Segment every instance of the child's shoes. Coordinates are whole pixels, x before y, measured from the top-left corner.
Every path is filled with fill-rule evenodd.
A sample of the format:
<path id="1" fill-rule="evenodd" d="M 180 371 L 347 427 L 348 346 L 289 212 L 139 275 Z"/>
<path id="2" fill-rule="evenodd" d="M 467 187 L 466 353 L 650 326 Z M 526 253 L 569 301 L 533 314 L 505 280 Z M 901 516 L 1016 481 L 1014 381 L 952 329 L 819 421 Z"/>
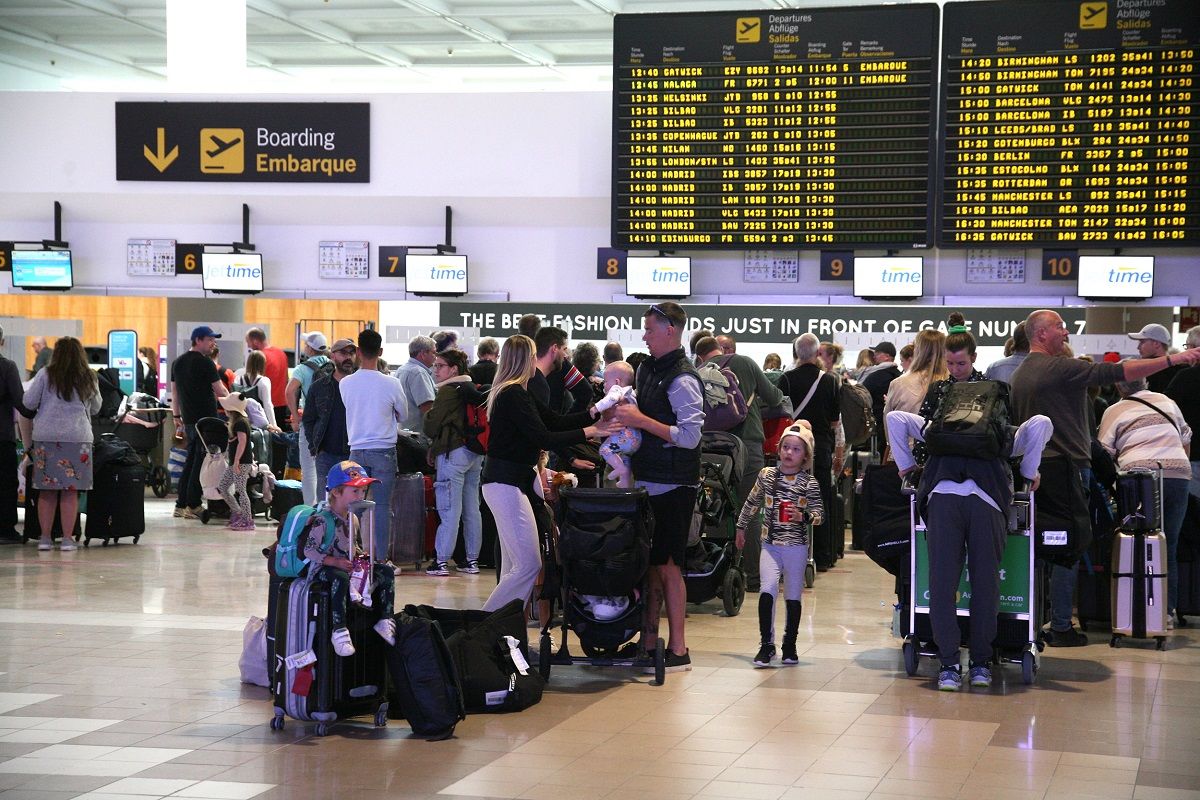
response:
<path id="1" fill-rule="evenodd" d="M 341 657 L 348 657 L 354 655 L 356 650 L 352 642 L 350 634 L 347 628 L 342 627 L 333 631 L 331 638 L 332 643 L 335 653 Z"/>
<path id="2" fill-rule="evenodd" d="M 395 640 L 396 626 L 395 621 L 392 617 L 383 617 L 373 626 L 375 631 L 385 640 L 389 646 L 395 646 Z"/>
<path id="3" fill-rule="evenodd" d="M 754 668 L 765 668 L 770 666 L 776 655 L 776 649 L 774 643 L 763 643 L 753 660 Z"/>

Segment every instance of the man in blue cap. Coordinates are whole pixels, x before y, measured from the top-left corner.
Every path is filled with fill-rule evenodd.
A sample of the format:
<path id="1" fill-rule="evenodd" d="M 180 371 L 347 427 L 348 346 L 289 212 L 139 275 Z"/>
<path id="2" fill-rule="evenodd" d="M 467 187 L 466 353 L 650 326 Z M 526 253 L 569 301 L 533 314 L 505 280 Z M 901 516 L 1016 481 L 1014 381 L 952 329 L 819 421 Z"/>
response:
<path id="1" fill-rule="evenodd" d="M 200 469 L 205 454 L 195 428 L 198 419 L 217 415 L 218 399 L 229 394 L 209 356 L 221 335 L 208 326 L 202 325 L 193 329 L 190 336 L 191 348 L 172 363 L 170 375 L 173 422 L 177 432 L 182 430 L 188 454 L 180 479 L 174 516 L 178 518 L 199 519 L 202 496 Z"/>

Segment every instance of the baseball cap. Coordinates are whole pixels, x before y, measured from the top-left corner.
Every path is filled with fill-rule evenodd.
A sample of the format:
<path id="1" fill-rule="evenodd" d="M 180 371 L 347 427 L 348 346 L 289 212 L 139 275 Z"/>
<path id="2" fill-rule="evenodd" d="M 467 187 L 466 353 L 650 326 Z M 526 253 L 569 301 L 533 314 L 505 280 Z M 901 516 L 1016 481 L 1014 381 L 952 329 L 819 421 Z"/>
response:
<path id="1" fill-rule="evenodd" d="M 360 487 L 380 482 L 379 480 L 368 476 L 366 469 L 356 462 L 349 460 L 345 460 L 335 464 L 330 470 L 327 477 L 326 486 L 327 492 L 341 486 Z"/>
<path id="2" fill-rule="evenodd" d="M 204 338 L 222 338 L 222 334 L 214 331 L 211 327 L 204 325 L 193 328 L 190 339 L 193 340 Z"/>
<path id="3" fill-rule="evenodd" d="M 314 331 L 302 334 L 302 338 L 305 344 L 315 351 L 320 352 L 325 352 L 327 348 L 327 340 L 324 334 L 319 331 Z"/>
<path id="4" fill-rule="evenodd" d="M 1165 326 L 1151 323 L 1144 326 L 1138 333 L 1128 333 L 1129 338 L 1136 340 L 1150 340 L 1158 342 L 1169 347 L 1171 344 L 1171 335 Z"/>
<path id="5" fill-rule="evenodd" d="M 889 341 L 882 341 L 871 349 L 875 352 L 882 352 L 888 354 L 894 359 L 897 355 L 897 351 L 893 343 Z"/>
<path id="6" fill-rule="evenodd" d="M 340 338 L 333 343 L 329 348 L 329 350 L 334 352 L 342 350 L 348 347 L 357 349 L 356 343 L 352 339 L 346 338 Z"/>

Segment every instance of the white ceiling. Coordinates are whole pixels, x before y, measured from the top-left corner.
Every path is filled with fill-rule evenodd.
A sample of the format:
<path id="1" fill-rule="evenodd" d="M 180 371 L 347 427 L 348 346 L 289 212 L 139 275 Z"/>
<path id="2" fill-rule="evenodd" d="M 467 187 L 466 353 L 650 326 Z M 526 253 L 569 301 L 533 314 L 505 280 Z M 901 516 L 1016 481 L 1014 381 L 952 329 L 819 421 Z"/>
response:
<path id="1" fill-rule="evenodd" d="M 608 89 L 611 78 L 612 16 L 621 13 L 773 9 L 819 5 L 814 2 L 775 0 L 246 0 L 249 79 L 235 88 L 244 91 L 312 92 L 321 91 L 361 92 L 532 87 Z M 0 88 L 10 90 L 171 91 L 166 81 L 166 0 L 0 0 Z M 865 5 L 869 0 L 831 0 L 820 5 Z"/>

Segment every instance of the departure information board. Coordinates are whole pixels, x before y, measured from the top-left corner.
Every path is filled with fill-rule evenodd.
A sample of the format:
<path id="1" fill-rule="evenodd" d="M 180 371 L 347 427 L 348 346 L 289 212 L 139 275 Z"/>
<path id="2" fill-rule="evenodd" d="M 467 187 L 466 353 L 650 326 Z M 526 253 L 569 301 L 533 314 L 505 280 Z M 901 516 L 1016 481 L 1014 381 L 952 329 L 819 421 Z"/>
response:
<path id="1" fill-rule="evenodd" d="M 622 249 L 741 249 L 867 247 L 924 247 L 932 244 L 932 175 L 936 146 L 933 113 L 938 10 L 933 3 L 900 6 L 672 14 L 616 15 L 614 25 L 612 243 Z"/>
<path id="2" fill-rule="evenodd" d="M 1200 109 L 1196 92 L 1200 38 L 1200 5 L 1194 0 L 1096 0 L 1092 1 L 1002 0 L 998 2 L 947 3 L 944 9 L 942 92 L 944 131 L 939 244 L 948 247 L 1007 246 L 1194 246 L 1200 243 Z"/>

